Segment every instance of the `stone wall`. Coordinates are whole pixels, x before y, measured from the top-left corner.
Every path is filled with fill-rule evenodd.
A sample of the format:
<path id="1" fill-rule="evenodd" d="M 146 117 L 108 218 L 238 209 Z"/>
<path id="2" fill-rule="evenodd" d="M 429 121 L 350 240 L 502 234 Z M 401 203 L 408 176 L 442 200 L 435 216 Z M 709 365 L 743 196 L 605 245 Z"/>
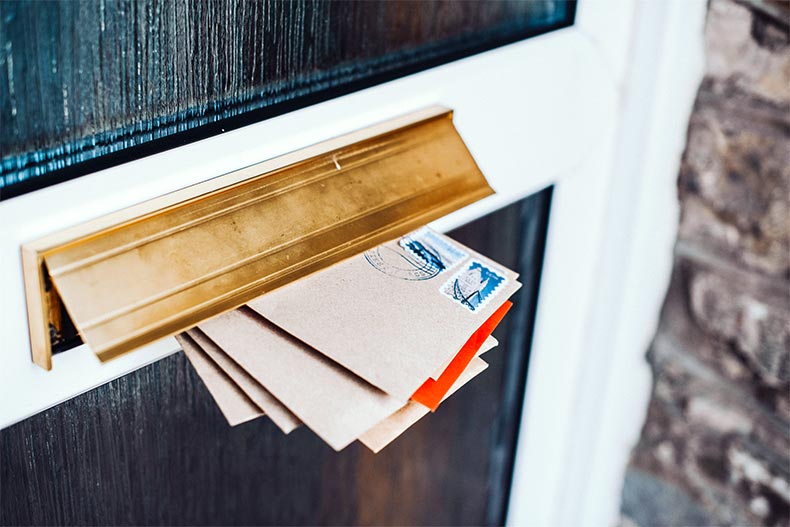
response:
<path id="1" fill-rule="evenodd" d="M 648 354 L 654 377 L 653 391 L 641 439 L 633 452 L 623 489 L 623 525 L 790 525 L 790 46 L 789 41 L 790 3 L 783 1 L 711 0 L 705 29 L 707 67 L 690 122 L 678 183 L 681 215 L 674 270 L 657 333 Z"/>

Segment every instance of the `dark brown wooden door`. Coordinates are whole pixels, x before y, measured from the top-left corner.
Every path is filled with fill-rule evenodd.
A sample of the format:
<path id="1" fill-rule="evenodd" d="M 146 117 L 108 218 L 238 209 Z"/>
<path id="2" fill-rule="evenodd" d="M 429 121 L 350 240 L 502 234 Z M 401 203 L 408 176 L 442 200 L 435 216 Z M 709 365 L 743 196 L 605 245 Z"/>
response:
<path id="1" fill-rule="evenodd" d="M 0 201 L 103 168 L 226 131 L 505 44 L 571 25 L 576 11 L 574 0 L 501 0 L 486 2 L 446 0 L 333 0 L 76 0 L 60 2 L 0 1 Z"/>

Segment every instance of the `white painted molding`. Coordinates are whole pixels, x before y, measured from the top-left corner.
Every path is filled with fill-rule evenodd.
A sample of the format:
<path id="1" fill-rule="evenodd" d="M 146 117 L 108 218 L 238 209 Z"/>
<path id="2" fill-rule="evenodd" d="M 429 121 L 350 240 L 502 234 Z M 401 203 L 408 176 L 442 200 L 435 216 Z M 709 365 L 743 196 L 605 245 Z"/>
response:
<path id="1" fill-rule="evenodd" d="M 507 524 L 515 526 L 599 526 L 617 524 L 625 466 L 644 422 L 651 382 L 645 354 L 657 324 L 660 306 L 669 281 L 678 210 L 675 184 L 693 100 L 703 72 L 703 27 L 706 5 L 704 1 L 623 2 L 595 0 L 581 3 L 578 26 L 600 52 L 604 67 L 618 85 L 616 126 L 605 150 L 578 167 L 579 175 L 604 182 L 601 187 L 587 188 L 573 178 L 560 180 L 552 216 L 534 340 Z M 572 289 L 565 281 L 573 279 Z"/>

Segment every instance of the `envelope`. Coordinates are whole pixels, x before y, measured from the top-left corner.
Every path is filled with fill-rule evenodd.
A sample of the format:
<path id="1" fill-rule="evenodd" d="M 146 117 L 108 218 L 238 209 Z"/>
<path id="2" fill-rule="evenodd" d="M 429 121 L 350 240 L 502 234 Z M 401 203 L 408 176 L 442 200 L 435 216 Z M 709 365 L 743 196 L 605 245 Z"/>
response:
<path id="1" fill-rule="evenodd" d="M 266 414 L 286 435 L 301 424 L 298 418 L 233 360 L 204 334 L 199 329 L 192 329 L 186 333 L 198 347 L 231 379 L 244 394 L 248 398 Z"/>
<path id="2" fill-rule="evenodd" d="M 386 419 L 376 425 L 359 438 L 361 442 L 375 453 L 377 453 L 403 433 L 420 419 L 429 413 L 429 409 L 420 403 L 410 400 L 402 408 Z M 488 367 L 487 363 L 480 358 L 481 355 L 499 345 L 495 338 L 489 336 L 477 352 L 475 356 L 459 377 L 453 384 L 442 400 L 442 402 L 448 398 L 462 386 L 466 384 Z"/>
<path id="3" fill-rule="evenodd" d="M 495 337 L 489 335 L 482 344 L 476 352 L 474 356 L 479 356 L 494 348 L 498 346 L 499 342 Z M 447 361 L 441 368 L 441 369 L 434 373 L 430 378 L 434 379 L 438 379 L 441 375 L 447 368 L 456 357 L 452 357 L 451 359 Z"/>
<path id="4" fill-rule="evenodd" d="M 412 395 L 411 399 L 428 407 L 431 411 L 435 411 L 453 385 L 461 376 L 486 340 L 490 338 L 491 333 L 501 321 L 512 305 L 508 300 L 503 305 L 499 307 L 469 339 L 438 378 L 428 378 L 418 390 Z"/>
<path id="5" fill-rule="evenodd" d="M 213 363 L 193 340 L 185 334 L 175 336 L 193 367 L 214 399 L 221 412 L 232 427 L 264 415 L 262 411 L 240 390 L 236 384 Z"/>
<path id="6" fill-rule="evenodd" d="M 515 273 L 447 237 L 428 229 L 422 229 L 399 240 L 392 241 L 262 296 L 248 303 L 249 307 L 282 329 L 398 400 L 406 401 L 433 375 L 459 352 L 470 337 L 520 286 Z"/>
<path id="7" fill-rule="evenodd" d="M 246 308 L 240 308 L 201 323 L 199 329 L 294 414 L 335 450 L 342 449 L 376 424 L 392 414 L 405 404 L 407 398 L 399 399 L 391 396 L 368 383 Z"/>
<path id="8" fill-rule="evenodd" d="M 359 437 L 360 442 L 376 454 L 431 411 L 423 405 L 413 401 L 409 402 L 391 416 L 376 425 Z M 444 397 L 446 399 L 488 367 L 487 363 L 478 357 L 474 357 L 470 363 L 454 383 Z"/>

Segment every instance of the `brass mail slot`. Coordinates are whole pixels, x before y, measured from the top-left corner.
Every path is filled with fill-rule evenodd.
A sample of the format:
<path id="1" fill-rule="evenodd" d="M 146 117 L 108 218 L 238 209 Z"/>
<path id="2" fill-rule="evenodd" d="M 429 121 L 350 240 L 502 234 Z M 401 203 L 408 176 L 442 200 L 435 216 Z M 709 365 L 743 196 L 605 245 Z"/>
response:
<path id="1" fill-rule="evenodd" d="M 242 169 L 85 223 L 23 245 L 22 256 L 33 362 L 51 370 L 53 337 L 72 324 L 102 362 L 163 337 L 181 332 L 208 318 L 240 306 L 262 294 L 401 235 L 446 214 L 493 193 L 453 125 L 450 109 L 432 107 Z"/>

